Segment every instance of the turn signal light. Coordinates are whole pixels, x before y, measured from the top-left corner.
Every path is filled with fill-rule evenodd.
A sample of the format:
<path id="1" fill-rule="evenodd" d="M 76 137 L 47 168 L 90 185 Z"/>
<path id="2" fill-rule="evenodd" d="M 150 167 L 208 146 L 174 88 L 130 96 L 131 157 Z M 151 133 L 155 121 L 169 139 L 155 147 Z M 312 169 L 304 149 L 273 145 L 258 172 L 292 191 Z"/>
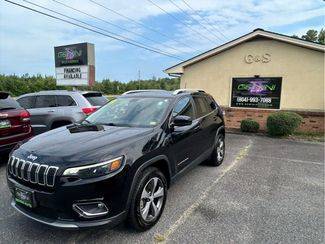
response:
<path id="1" fill-rule="evenodd" d="M 97 108 L 95 107 L 84 107 L 86 108 L 82 108 L 82 110 L 85 115 L 89 115 L 97 110 Z"/>
<path id="2" fill-rule="evenodd" d="M 118 159 L 113 161 L 112 161 L 110 165 L 110 170 L 111 172 L 117 170 L 121 167 L 122 161 L 122 159 Z"/>

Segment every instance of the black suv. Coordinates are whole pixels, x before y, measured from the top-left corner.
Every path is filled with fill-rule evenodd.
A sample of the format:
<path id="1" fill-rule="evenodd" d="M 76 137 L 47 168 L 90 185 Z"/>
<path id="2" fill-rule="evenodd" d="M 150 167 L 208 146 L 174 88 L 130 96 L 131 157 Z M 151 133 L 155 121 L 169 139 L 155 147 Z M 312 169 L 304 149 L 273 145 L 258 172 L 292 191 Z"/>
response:
<path id="1" fill-rule="evenodd" d="M 223 161 L 225 149 L 225 134 L 223 112 L 211 96 L 202 91 L 178 90 L 174 92 L 159 90 L 149 90 L 147 91 L 130 91 L 113 100 L 88 117 L 83 122 L 61 127 L 37 136 L 24 143 L 18 144 L 9 157 L 7 174 L 9 187 L 13 196 L 12 206 L 20 212 L 30 218 L 48 225 L 65 228 L 89 227 L 107 224 L 113 226 L 126 219 L 134 227 L 139 230 L 147 230 L 158 221 L 163 211 L 167 194 L 167 188 L 180 176 L 192 167 L 205 161 L 214 166 L 220 165 Z"/>

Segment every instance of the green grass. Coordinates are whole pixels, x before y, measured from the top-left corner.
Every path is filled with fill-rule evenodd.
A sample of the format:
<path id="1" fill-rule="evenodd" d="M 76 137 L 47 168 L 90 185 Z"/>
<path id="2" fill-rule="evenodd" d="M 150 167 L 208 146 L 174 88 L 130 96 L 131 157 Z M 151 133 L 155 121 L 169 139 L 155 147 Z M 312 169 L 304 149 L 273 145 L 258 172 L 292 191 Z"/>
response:
<path id="1" fill-rule="evenodd" d="M 304 140 L 313 141 L 324 142 L 325 140 L 325 134 L 321 132 L 302 132 L 296 131 L 298 132 L 294 132 L 290 137 L 294 139 L 300 139 Z"/>

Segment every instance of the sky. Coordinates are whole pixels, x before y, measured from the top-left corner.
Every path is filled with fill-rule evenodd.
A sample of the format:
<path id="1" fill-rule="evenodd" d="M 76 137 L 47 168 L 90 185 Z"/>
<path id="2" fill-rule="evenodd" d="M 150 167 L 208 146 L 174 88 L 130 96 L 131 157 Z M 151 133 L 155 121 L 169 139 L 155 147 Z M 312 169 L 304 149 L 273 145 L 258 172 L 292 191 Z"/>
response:
<path id="1" fill-rule="evenodd" d="M 125 82 L 138 79 L 140 70 L 140 78 L 167 77 L 163 70 L 184 60 L 259 28 L 288 35 L 302 35 L 309 29 L 315 29 L 319 30 L 324 26 L 325 2 L 320 0 L 227 0 L 120 0 L 31 0 L 29 1 L 83 22 L 82 26 L 88 24 L 97 27 L 97 31 L 107 34 L 112 33 L 130 41 L 140 43 L 154 49 L 167 53 L 171 57 L 148 51 L 66 23 L 30 11 L 0 0 L 0 74 L 28 74 L 55 75 L 54 58 L 54 46 L 84 42 L 95 43 L 96 71 L 96 81 L 106 78 Z M 50 13 L 23 0 L 10 0 L 12 1 L 45 12 Z M 74 8 L 85 13 L 72 10 L 69 6 Z M 129 18 L 125 18 L 115 13 L 121 14 Z M 105 6 L 116 12 L 109 11 Z"/>

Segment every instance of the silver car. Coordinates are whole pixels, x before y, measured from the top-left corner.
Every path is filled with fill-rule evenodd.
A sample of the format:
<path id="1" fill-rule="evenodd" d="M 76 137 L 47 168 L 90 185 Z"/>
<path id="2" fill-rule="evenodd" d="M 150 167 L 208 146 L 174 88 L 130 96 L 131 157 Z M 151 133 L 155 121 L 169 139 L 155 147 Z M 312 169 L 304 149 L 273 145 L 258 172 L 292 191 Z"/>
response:
<path id="1" fill-rule="evenodd" d="M 91 91 L 77 91 L 55 90 L 50 91 L 41 91 L 41 92 L 25 94 L 17 98 L 17 100 L 21 106 L 28 110 L 31 116 L 31 123 L 35 134 L 39 134 L 52 129 L 69 124 L 81 121 L 87 116 L 108 102 L 108 99 L 99 92 Z"/>

